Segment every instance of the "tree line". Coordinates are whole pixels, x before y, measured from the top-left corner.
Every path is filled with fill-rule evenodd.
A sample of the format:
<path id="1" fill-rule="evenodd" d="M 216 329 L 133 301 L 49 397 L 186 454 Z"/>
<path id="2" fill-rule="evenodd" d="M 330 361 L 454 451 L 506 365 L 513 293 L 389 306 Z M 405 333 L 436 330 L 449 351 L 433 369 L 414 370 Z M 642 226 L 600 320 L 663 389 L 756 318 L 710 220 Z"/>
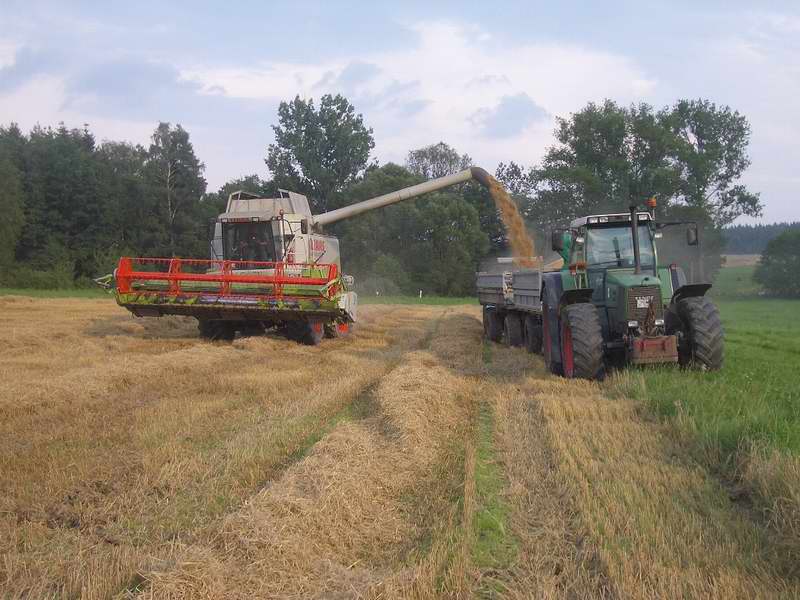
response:
<path id="1" fill-rule="evenodd" d="M 724 229 L 724 234 L 726 241 L 725 251 L 729 254 L 763 254 L 769 242 L 784 232 L 791 230 L 800 230 L 800 222 L 782 222 L 770 224 L 752 224 L 732 225 Z"/>
<path id="2" fill-rule="evenodd" d="M 240 189 L 271 196 L 280 188 L 307 194 L 315 214 L 429 179 L 450 174 L 472 165 L 472 159 L 443 142 L 409 151 L 404 165 L 380 164 L 373 158 L 374 132 L 344 96 L 324 95 L 319 102 L 297 98 L 280 104 L 272 143 L 264 159 L 270 178 L 250 175 L 231 180 L 214 192 L 208 192 L 202 162 L 195 154 L 188 132 L 179 125 L 159 123 L 148 146 L 112 141 L 97 143 L 89 129 L 35 127 L 25 134 L 14 123 L 0 129 L 0 285 L 79 285 L 112 269 L 120 255 L 207 257 L 209 221 L 224 210 L 228 193 Z M 583 214 L 623 210 L 656 195 L 661 219 L 692 219 L 704 225 L 707 268 L 718 264 L 726 227 L 740 215 L 759 216 L 762 203 L 738 180 L 749 164 L 747 153 L 750 130 L 744 115 L 704 100 L 682 100 L 659 111 L 646 104 L 625 107 L 608 100 L 558 120 L 554 142 L 538 165 L 500 164 L 497 175 L 515 197 L 544 254 L 547 231 Z M 507 252 L 504 232 L 491 198 L 481 187 L 468 183 L 410 202 L 402 203 L 335 224 L 329 229 L 340 237 L 345 271 L 355 275 L 362 290 L 388 293 L 424 291 L 435 295 L 471 294 L 475 269 L 484 259 Z M 678 243 L 675 259 L 696 259 Z"/>

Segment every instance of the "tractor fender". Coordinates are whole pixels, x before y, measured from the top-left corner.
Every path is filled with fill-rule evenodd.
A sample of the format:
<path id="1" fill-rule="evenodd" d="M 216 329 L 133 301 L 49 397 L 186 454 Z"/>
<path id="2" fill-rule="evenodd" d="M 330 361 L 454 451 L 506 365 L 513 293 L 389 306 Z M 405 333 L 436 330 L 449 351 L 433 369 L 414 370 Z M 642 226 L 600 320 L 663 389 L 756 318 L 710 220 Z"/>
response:
<path id="1" fill-rule="evenodd" d="M 709 283 L 696 283 L 694 284 L 685 284 L 678 288 L 673 294 L 671 301 L 671 305 L 675 305 L 682 299 L 691 297 L 704 296 L 708 290 L 713 286 Z"/>
<path id="2" fill-rule="evenodd" d="M 580 303 L 587 303 L 591 302 L 593 292 L 593 288 L 583 288 L 579 289 L 566 290 L 562 293 L 559 299 L 558 306 L 559 314 L 563 308 L 569 305 Z"/>
<path id="3" fill-rule="evenodd" d="M 544 273 L 542 276 L 542 315 L 543 327 L 547 326 L 551 355 L 559 364 L 561 355 L 558 314 L 559 308 L 559 304 L 562 294 L 562 280 L 560 271 L 552 273 Z M 543 353 L 547 351 L 543 346 Z"/>

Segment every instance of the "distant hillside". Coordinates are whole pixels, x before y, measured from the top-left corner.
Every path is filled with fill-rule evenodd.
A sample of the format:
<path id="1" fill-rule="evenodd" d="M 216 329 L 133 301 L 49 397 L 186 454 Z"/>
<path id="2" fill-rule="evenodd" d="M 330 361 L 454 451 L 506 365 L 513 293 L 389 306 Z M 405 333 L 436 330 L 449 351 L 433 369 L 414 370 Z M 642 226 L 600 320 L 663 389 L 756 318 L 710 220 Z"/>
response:
<path id="1" fill-rule="evenodd" d="M 727 243 L 725 247 L 725 254 L 761 254 L 770 240 L 789 229 L 800 229 L 800 221 L 791 223 L 777 223 L 765 225 L 736 225 L 725 228 L 724 233 Z"/>

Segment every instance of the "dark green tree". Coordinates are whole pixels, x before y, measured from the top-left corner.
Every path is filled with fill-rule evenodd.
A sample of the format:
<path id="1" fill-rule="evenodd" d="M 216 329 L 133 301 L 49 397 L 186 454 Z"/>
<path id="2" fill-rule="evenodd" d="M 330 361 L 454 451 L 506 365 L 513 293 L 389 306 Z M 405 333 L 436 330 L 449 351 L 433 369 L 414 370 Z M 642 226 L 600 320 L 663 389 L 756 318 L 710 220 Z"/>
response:
<path id="1" fill-rule="evenodd" d="M 474 285 L 474 271 L 489 245 L 485 233 L 481 231 L 479 215 L 475 207 L 456 191 L 443 191 L 360 215 L 337 224 L 334 229 L 340 236 L 345 271 L 355 274 L 358 281 L 377 287 L 376 283 L 385 280 L 388 272 L 400 273 L 399 282 L 405 281 L 404 273 L 408 275 L 408 287 L 402 291 L 414 293 L 421 288 L 425 294 L 449 295 L 470 293 Z M 370 170 L 363 180 L 348 188 L 343 195 L 351 203 L 419 183 L 421 179 L 400 166 L 389 164 L 379 168 Z M 383 293 L 392 293 L 388 286 L 384 286 Z"/>
<path id="2" fill-rule="evenodd" d="M 730 224 L 741 215 L 758 216 L 762 213 L 758 194 L 750 192 L 743 184 L 737 182 L 750 163 L 747 152 L 750 136 L 750 126 L 745 116 L 727 106 L 719 107 L 709 100 L 680 100 L 670 109 L 665 109 L 661 118 L 665 127 L 675 138 L 670 156 L 680 169 L 681 175 L 676 201 L 703 211 L 716 228 Z"/>
<path id="3" fill-rule="evenodd" d="M 762 285 L 769 293 L 782 296 L 795 297 L 800 297 L 800 230 L 788 230 L 770 241 L 761 257 L 761 261 L 754 274 L 754 279 Z"/>
<path id="4" fill-rule="evenodd" d="M 197 254 L 198 249 L 205 246 L 205 226 L 196 219 L 200 201 L 206 190 L 206 182 L 203 176 L 204 166 L 196 157 L 187 131 L 179 125 L 173 128 L 169 123 L 161 122 L 153 134 L 146 163 L 145 174 L 151 191 L 158 200 L 160 211 L 166 224 L 168 246 L 167 250 L 173 256 L 180 254 L 188 255 Z"/>
<path id="5" fill-rule="evenodd" d="M 290 102 L 282 102 L 278 109 L 279 125 L 273 126 L 276 141 L 269 146 L 265 161 L 277 186 L 307 194 L 314 213 L 329 211 L 329 200 L 334 193 L 340 191 L 353 182 L 364 172 L 374 145 L 372 129 L 365 126 L 361 114 L 356 114 L 354 107 L 341 95 L 323 95 L 317 110 L 312 99 L 303 100 L 298 96 Z"/>
<path id="6" fill-rule="evenodd" d="M 0 150 L 0 199 L 0 213 L 2 217 L 0 221 L 0 270 L 7 271 L 14 262 L 17 245 L 24 225 L 24 199 L 20 173 L 12 160 L 6 155 L 4 151 Z"/>

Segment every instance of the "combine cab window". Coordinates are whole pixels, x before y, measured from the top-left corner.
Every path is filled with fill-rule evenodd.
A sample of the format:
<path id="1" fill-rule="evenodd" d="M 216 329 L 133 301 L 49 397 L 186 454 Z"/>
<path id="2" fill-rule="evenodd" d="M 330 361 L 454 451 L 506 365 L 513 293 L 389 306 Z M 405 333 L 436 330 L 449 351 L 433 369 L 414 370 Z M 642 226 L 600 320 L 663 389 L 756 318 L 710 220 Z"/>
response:
<path id="1" fill-rule="evenodd" d="M 587 262 L 589 267 L 593 266 L 606 268 L 611 267 L 634 267 L 633 241 L 630 226 L 623 227 L 605 227 L 587 228 L 586 244 Z M 638 234 L 642 267 L 652 267 L 654 260 L 654 249 L 650 231 L 648 225 L 639 225 Z"/>
<path id="2" fill-rule="evenodd" d="M 225 260 L 238 260 L 272 262 L 276 262 L 276 247 L 270 222 L 257 222 L 255 223 L 223 223 L 223 239 Z"/>

